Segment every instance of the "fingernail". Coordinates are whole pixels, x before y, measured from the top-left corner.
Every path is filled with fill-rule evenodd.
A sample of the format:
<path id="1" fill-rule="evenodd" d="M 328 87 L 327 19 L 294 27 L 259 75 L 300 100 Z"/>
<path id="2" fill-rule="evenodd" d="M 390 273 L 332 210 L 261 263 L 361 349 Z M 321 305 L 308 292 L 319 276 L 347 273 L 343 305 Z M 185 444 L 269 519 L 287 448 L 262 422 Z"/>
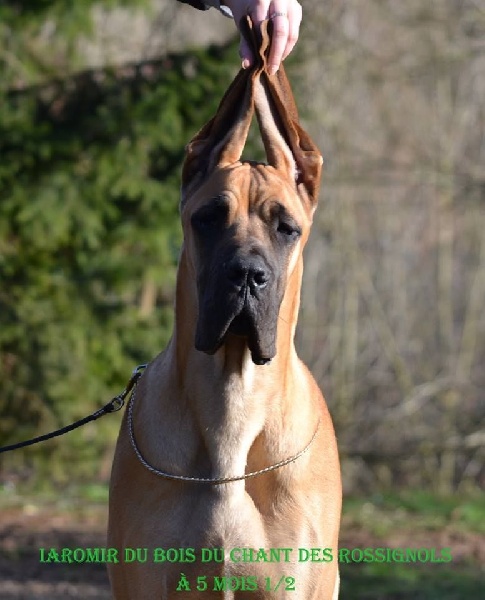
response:
<path id="1" fill-rule="evenodd" d="M 251 64 L 249 60 L 247 59 L 243 59 L 242 63 L 242 67 L 243 69 L 247 69 L 249 68 Z"/>
<path id="2" fill-rule="evenodd" d="M 269 68 L 269 73 L 270 75 L 274 75 L 278 70 L 278 66 L 276 65 L 270 65 Z"/>

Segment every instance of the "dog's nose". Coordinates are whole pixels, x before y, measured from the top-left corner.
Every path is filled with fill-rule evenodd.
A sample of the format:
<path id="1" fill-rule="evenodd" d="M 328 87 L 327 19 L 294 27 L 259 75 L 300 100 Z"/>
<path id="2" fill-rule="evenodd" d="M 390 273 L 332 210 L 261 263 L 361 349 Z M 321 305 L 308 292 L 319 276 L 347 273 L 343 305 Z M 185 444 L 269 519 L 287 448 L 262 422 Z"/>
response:
<path id="1" fill-rule="evenodd" d="M 224 264 L 227 279 L 235 286 L 240 289 L 247 285 L 252 293 L 257 292 L 266 287 L 270 278 L 267 267 L 261 257 L 256 256 L 247 258 L 236 257 Z"/>

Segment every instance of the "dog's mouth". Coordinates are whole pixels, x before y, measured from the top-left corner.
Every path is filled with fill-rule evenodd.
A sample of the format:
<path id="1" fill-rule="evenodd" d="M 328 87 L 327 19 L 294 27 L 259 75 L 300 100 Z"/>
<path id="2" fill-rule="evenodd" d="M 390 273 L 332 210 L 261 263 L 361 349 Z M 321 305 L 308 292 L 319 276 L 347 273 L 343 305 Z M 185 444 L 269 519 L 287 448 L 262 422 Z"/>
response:
<path id="1" fill-rule="evenodd" d="M 248 337 L 253 327 L 252 319 L 250 317 L 247 310 L 243 309 L 241 312 L 234 317 L 228 328 L 227 333 L 231 333 L 238 336 L 244 337 Z"/>
<path id="2" fill-rule="evenodd" d="M 241 312 L 237 315 L 235 317 L 230 324 L 224 337 L 224 342 L 228 334 L 232 334 L 241 337 L 246 338 L 253 362 L 258 365 L 268 364 L 273 357 L 267 355 L 260 342 L 260 335 L 256 326 L 254 318 L 250 311 L 245 306 Z"/>
<path id="3" fill-rule="evenodd" d="M 226 342 L 229 335 L 245 338 L 251 354 L 252 361 L 257 365 L 263 365 L 269 363 L 276 353 L 276 327 L 268 326 L 273 319 L 264 319 L 258 312 L 258 305 L 254 306 L 247 299 L 242 304 L 237 303 L 233 310 L 224 315 L 225 310 L 221 310 L 210 319 L 205 318 L 202 314 L 198 324 L 195 344 L 196 349 L 212 355 Z"/>

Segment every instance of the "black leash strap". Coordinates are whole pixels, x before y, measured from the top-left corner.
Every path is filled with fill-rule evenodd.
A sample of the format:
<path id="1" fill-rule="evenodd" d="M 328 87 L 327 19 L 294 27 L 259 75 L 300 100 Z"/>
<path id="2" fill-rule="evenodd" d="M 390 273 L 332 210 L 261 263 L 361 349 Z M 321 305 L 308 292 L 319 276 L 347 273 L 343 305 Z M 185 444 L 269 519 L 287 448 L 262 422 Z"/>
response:
<path id="1" fill-rule="evenodd" d="M 142 374 L 147 365 L 143 364 L 136 367 L 133 372 L 131 377 L 125 389 L 97 411 L 69 425 L 49 433 L 34 438 L 29 440 L 6 446 L 0 447 L 0 453 L 7 452 L 29 446 L 63 435 L 88 423 L 94 421 L 107 414 L 119 411 L 124 405 L 126 397 L 128 396 Z"/>

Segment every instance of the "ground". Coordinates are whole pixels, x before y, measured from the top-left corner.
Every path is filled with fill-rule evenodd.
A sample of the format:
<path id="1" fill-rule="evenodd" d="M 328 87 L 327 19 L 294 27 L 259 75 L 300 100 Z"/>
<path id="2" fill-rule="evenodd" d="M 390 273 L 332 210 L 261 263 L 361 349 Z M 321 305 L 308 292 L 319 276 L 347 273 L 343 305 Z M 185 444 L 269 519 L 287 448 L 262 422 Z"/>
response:
<path id="1" fill-rule="evenodd" d="M 49 548 L 102 547 L 106 545 L 105 525 L 102 511 L 75 518 L 64 510 L 59 515 L 51 511 L 27 506 L 26 509 L 13 509 L 2 511 L 0 519 L 0 596 L 2 600 L 64 600 L 78 598 L 84 600 L 107 600 L 111 598 L 106 568 L 104 564 L 42 564 L 39 559 L 39 548 Z"/>
<path id="2" fill-rule="evenodd" d="M 459 513 L 435 509 L 431 518 L 421 506 L 421 513 L 413 513 L 409 506 L 396 508 L 395 503 L 361 501 L 345 506 L 340 548 L 420 548 L 451 549 L 452 561 L 448 563 L 426 564 L 368 564 L 356 563 L 342 566 L 343 591 L 341 597 L 345 600 L 435 600 L 457 600 L 479 597 L 484 585 L 485 539 L 482 528 L 473 526 L 473 520 L 482 517 L 477 504 L 464 504 Z M 78 598 L 84 600 L 106 600 L 111 598 L 105 564 L 43 564 L 40 560 L 39 548 L 85 548 L 106 547 L 106 504 L 74 501 L 71 506 L 67 497 L 60 503 L 38 504 L 3 502 L 0 495 L 0 596 L 2 600 L 62 600 Z"/>

